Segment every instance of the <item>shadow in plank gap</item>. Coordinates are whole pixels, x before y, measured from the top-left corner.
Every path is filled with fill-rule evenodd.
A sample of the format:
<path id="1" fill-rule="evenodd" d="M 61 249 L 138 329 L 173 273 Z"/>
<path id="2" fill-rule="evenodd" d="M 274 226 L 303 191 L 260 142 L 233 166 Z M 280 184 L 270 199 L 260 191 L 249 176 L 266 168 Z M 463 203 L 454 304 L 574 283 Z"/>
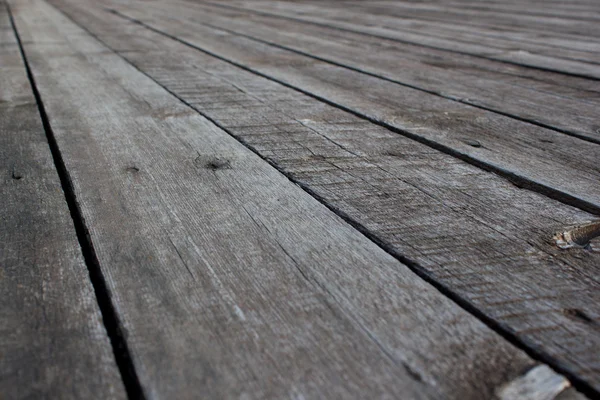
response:
<path id="1" fill-rule="evenodd" d="M 96 299 L 70 212 L 43 126 L 16 35 L 4 3 L 0 1 L 0 398 L 4 400 L 49 398 L 71 400 L 94 398 L 111 399 L 123 399 L 127 398 Z"/>
<path id="2" fill-rule="evenodd" d="M 183 6 L 169 7 L 161 3 L 153 3 L 142 9 L 135 8 L 136 2 L 112 8 L 124 19 L 173 38 L 189 46 L 343 110 L 479 167 L 496 173 L 520 185 L 593 213 L 600 214 L 600 186 L 596 185 L 600 167 L 596 160 L 600 157 L 600 144 L 592 143 L 555 131 L 408 87 L 398 85 L 358 71 L 345 68 L 256 39 L 246 34 L 204 23 L 207 14 Z"/>
<path id="3" fill-rule="evenodd" d="M 427 49 L 417 45 L 409 45 L 379 38 L 310 25 L 310 30 L 305 24 L 297 21 L 283 20 L 275 16 L 267 17 L 241 10 L 237 11 L 209 6 L 205 3 L 182 1 L 171 6 L 189 10 L 188 18 L 214 28 L 237 34 L 329 63 L 383 79 L 391 82 L 539 125 L 600 144 L 597 121 L 589 116 L 595 115 L 600 96 L 598 89 L 600 82 L 594 83 L 581 78 L 573 79 L 557 73 L 549 73 L 458 54 L 450 51 Z"/>
<path id="4" fill-rule="evenodd" d="M 408 263 L 414 271 L 516 343 L 581 383 L 597 382 L 595 349 L 600 345 L 598 331 L 577 314 L 598 320 L 598 254 L 581 249 L 560 250 L 551 239 L 556 231 L 592 220 L 594 216 L 514 185 L 501 178 L 369 122 L 291 87 L 280 84 L 242 63 L 201 50 L 207 43 L 220 52 L 228 35 L 215 33 L 187 22 L 181 30 L 177 12 L 161 6 L 160 12 L 151 10 L 150 4 L 133 2 L 125 6 L 108 2 L 92 7 L 68 1 L 53 1 L 66 13 L 142 72 L 266 160 L 394 256 Z M 143 26 L 106 12 L 103 8 L 115 8 L 144 22 Z M 246 41 L 229 52 L 232 58 L 247 54 Z M 271 71 L 283 71 L 290 60 L 283 56 Z M 252 56 L 263 65 L 274 61 L 258 52 Z M 553 132 L 565 147 L 573 139 Z M 187 36 L 185 41 L 158 28 Z M 489 144 L 478 137 L 479 149 L 488 148 Z M 293 58 L 295 70 L 303 66 Z M 347 97 L 356 96 L 357 91 L 349 91 Z"/>
<path id="5" fill-rule="evenodd" d="M 105 13 L 96 14 L 95 3 L 58 2 L 80 27 L 43 1 L 15 1 L 16 18 L 43 101 L 98 256 L 98 262 L 119 315 L 141 385 L 148 397 L 191 398 L 198 394 L 218 398 L 373 398 L 476 399 L 520 394 L 553 397 L 574 394 L 565 377 L 550 373 L 540 360 L 593 382 L 594 375 L 584 375 L 589 351 L 596 339 L 583 325 L 569 319 L 561 309 L 594 310 L 593 274 L 569 254 L 558 257 L 545 241 L 548 229 L 588 221 L 591 215 L 514 186 L 500 178 L 308 96 Z M 573 339 L 572 329 L 590 337 L 574 359 L 559 351 Z M 397 259 L 404 256 L 421 275 L 445 281 L 433 288 Z M 344 222 L 363 224 L 388 253 Z M 452 287 L 454 299 L 487 322 L 487 326 L 446 297 Z M 525 226 L 533 240 L 514 239 L 517 225 Z M 512 341 L 536 356 L 537 361 L 493 330 L 519 337 Z M 464 247 L 445 241 L 458 228 Z M 558 299 L 543 296 L 560 280 Z M 265 162 L 265 158 L 302 187 L 304 191 Z M 549 281 L 531 279 L 546 268 Z M 508 202 L 516 208 L 497 207 Z"/>

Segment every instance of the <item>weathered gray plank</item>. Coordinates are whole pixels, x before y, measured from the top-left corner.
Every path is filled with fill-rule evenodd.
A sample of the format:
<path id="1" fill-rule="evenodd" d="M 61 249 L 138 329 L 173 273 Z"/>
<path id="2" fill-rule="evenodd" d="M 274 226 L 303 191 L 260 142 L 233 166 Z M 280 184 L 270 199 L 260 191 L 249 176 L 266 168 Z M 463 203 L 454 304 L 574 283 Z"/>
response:
<path id="1" fill-rule="evenodd" d="M 520 181 L 521 185 L 534 185 L 540 190 L 589 210 L 600 213 L 600 187 L 597 183 L 600 172 L 600 145 L 588 142 L 491 112 L 446 99 L 313 59 L 243 37 L 182 19 L 177 8 L 162 11 L 161 15 L 155 15 L 142 3 L 134 3 L 129 6 L 112 5 L 133 17 L 146 21 L 150 26 L 177 37 L 197 47 L 249 69 L 336 105 L 437 148 Z"/>
<path id="2" fill-rule="evenodd" d="M 450 56 L 459 60 L 465 58 L 485 71 L 490 70 L 513 77 L 513 83 L 517 86 L 533 87 L 541 91 L 555 93 L 580 99 L 597 98 L 600 91 L 600 82 L 592 80 L 551 72 L 490 60 L 470 56 L 465 54 L 459 55 L 451 51 L 434 49 L 417 45 L 395 41 L 378 37 L 374 41 L 383 40 L 387 49 L 392 42 L 403 49 L 403 57 L 414 59 L 413 53 L 418 52 L 419 56 L 430 54 L 438 54 L 443 58 Z M 319 31 L 323 30 L 330 35 L 337 30 L 341 38 L 335 41 L 339 43 L 354 37 L 366 38 L 371 36 L 360 33 L 351 32 L 326 25 L 315 24 L 309 21 L 293 20 L 278 15 L 263 13 L 259 11 L 231 7 L 231 2 L 227 6 L 217 8 L 234 12 L 250 12 L 255 15 L 271 18 L 279 18 L 291 22 L 290 29 L 295 26 L 306 25 Z M 194 1 L 185 1 L 188 5 L 198 7 L 218 6 L 217 5 Z M 153 2 L 145 2 L 147 6 L 157 5 Z M 321 34 L 322 39 L 327 37 Z M 381 49 L 381 45 L 376 46 Z M 479 77 L 482 72 L 478 72 Z"/>
<path id="3" fill-rule="evenodd" d="M 516 10 L 508 13 L 487 9 L 476 8 L 472 9 L 462 4 L 453 4 L 449 2 L 429 3 L 420 4 L 391 1 L 381 4 L 358 2 L 345 3 L 346 8 L 355 13 L 367 13 L 373 16 L 385 15 L 399 19 L 402 24 L 414 29 L 418 26 L 432 33 L 436 34 L 442 31 L 451 32 L 468 32 L 499 39 L 514 44 L 531 43 L 536 45 L 535 49 L 556 47 L 563 50 L 578 49 L 587 52 L 591 50 L 596 52 L 600 30 L 597 24 L 597 19 L 581 18 L 574 20 L 564 13 L 560 15 L 533 15 Z M 531 1 L 523 4 L 522 10 L 531 8 Z M 562 55 L 559 49 L 558 55 Z M 430 24 L 435 21 L 436 25 Z"/>
<path id="4" fill-rule="evenodd" d="M 155 398 L 238 397 L 251 398 L 355 398 L 378 397 L 427 398 L 490 398 L 521 377 L 534 362 L 392 258 L 243 146 L 193 111 L 39 0 L 14 1 L 18 27 L 25 38 L 25 48 L 69 172 L 102 269 L 124 325 L 133 361 L 147 396 Z"/>
<path id="5" fill-rule="evenodd" d="M 553 82 L 543 82 L 546 76 L 555 74 L 539 71 L 535 78 L 520 77 L 526 68 L 508 65 L 484 59 L 443 51 L 429 49 L 368 36 L 339 31 L 256 14 L 250 12 L 238 11 L 184 1 L 165 3 L 145 3 L 145 7 L 157 6 L 157 10 L 175 5 L 183 18 L 219 28 L 223 28 L 315 57 L 321 60 L 348 67 L 445 97 L 499 112 L 594 141 L 600 144 L 600 126 L 596 116 L 600 103 L 600 82 L 585 82 L 585 88 L 580 90 L 565 86 L 564 76 Z M 595 87 L 598 91 L 590 91 Z"/>
<path id="6" fill-rule="evenodd" d="M 143 71 L 244 142 L 337 210 L 365 228 L 392 251 L 407 258 L 432 278 L 451 290 L 503 328 L 562 367 L 598 387 L 599 374 L 595 349 L 600 346 L 598 280 L 600 253 L 577 249 L 561 252 L 551 241 L 554 230 L 594 218 L 588 214 L 513 186 L 504 180 L 301 94 L 190 48 L 135 24 L 128 24 L 89 5 L 55 0 L 59 6 L 79 23 L 85 26 Z"/>
<path id="7" fill-rule="evenodd" d="M 229 4 L 209 2 L 226 8 L 233 6 L 337 28 L 354 32 L 366 33 L 378 37 L 427 46 L 438 49 L 450 50 L 496 60 L 588 77 L 595 79 L 600 79 L 600 66 L 596 64 L 594 53 L 580 51 L 574 52 L 564 49 L 550 48 L 543 50 L 538 46 L 534 46 L 536 50 L 525 50 L 533 47 L 523 42 L 515 43 L 502 43 L 498 41 L 475 35 L 461 41 L 461 35 L 453 34 L 449 37 L 442 34 L 433 35 L 428 31 L 434 28 L 436 24 L 429 24 L 426 30 L 412 30 L 404 28 L 397 18 L 382 16 L 372 16 L 366 13 L 356 13 L 344 8 L 343 3 L 339 4 L 332 2 L 310 6 L 309 4 L 286 2 L 253 2 L 242 1 Z M 586 60 L 586 54 L 588 59 L 590 53 L 595 60 Z M 556 53 L 566 55 L 558 58 Z"/>
<path id="8" fill-rule="evenodd" d="M 452 38 L 464 45 L 481 44 L 489 46 L 488 53 L 491 49 L 504 50 L 512 50 L 516 48 L 557 58 L 571 59 L 594 63 L 598 61 L 599 30 L 596 21 L 580 20 L 573 21 L 566 17 L 544 17 L 513 13 L 508 15 L 491 11 L 469 10 L 457 5 L 423 3 L 419 4 L 396 2 L 388 2 L 383 5 L 370 2 L 344 2 L 343 8 L 336 3 L 302 1 L 293 3 L 283 2 L 268 4 L 257 2 L 258 8 L 253 3 L 244 1 L 245 8 L 256 8 L 267 11 L 273 9 L 304 16 L 318 16 L 351 21 L 358 25 L 364 25 L 398 29 L 439 39 Z"/>
<path id="9" fill-rule="evenodd" d="M 597 9 L 596 4 L 593 3 L 588 6 L 571 2 L 567 3 L 563 2 L 545 2 L 539 3 L 535 1 L 519 2 L 517 3 L 504 0 L 497 3 L 490 1 L 484 3 L 480 2 L 460 1 L 448 1 L 443 3 L 449 6 L 454 6 L 469 10 L 493 11 L 499 13 L 504 13 L 511 16 L 515 14 L 548 17 L 559 17 L 577 20 L 600 21 L 600 10 Z M 378 3 L 381 4 L 388 4 L 387 0 Z"/>
<path id="10" fill-rule="evenodd" d="M 0 396 L 3 400 L 33 398 L 78 399 L 86 398 L 125 399 L 124 390 L 76 236 L 57 172 L 54 166 L 34 97 L 4 3 L 0 3 L 0 171 L 0 275 Z"/>
<path id="11" fill-rule="evenodd" d="M 578 4 L 572 1 L 568 3 L 562 2 L 536 1 L 530 0 L 524 2 L 498 1 L 433 1 L 421 2 L 388 0 L 370 1 L 366 4 L 359 0 L 343 2 L 350 7 L 365 7 L 373 8 L 375 13 L 382 13 L 387 6 L 390 10 L 387 15 L 392 14 L 401 18 L 416 16 L 442 21 L 453 20 L 462 15 L 463 23 L 469 25 L 485 25 L 482 21 L 488 22 L 492 25 L 497 24 L 503 27 L 512 26 L 525 30 L 535 30 L 540 25 L 546 28 L 568 29 L 573 20 L 593 21 L 600 20 L 600 9 L 597 2 L 592 2 L 585 4 Z M 301 3 L 313 5 L 323 3 L 317 0 L 302 0 Z M 252 2 L 245 1 L 246 5 Z M 403 14 L 397 11 L 404 10 Z M 449 12 L 450 16 L 443 13 Z M 571 26 L 572 30 L 577 27 Z"/>
<path id="12" fill-rule="evenodd" d="M 417 44 L 413 44 L 401 41 L 376 37 L 374 43 L 381 39 L 386 46 L 377 46 L 383 48 L 399 46 L 404 49 L 408 49 L 408 57 L 417 50 L 424 54 L 431 52 L 435 54 L 440 54 L 471 60 L 476 65 L 489 66 L 484 69 L 492 69 L 498 72 L 507 72 L 512 71 L 516 75 L 526 77 L 534 79 L 530 84 L 535 85 L 535 80 L 543 81 L 550 80 L 557 86 L 574 87 L 582 89 L 597 89 L 600 85 L 599 81 L 567 75 L 557 72 L 550 72 L 524 66 L 520 66 L 480 57 L 457 53 L 451 50 L 437 49 Z M 208 7 L 231 13 L 247 13 L 254 18 L 261 17 L 267 20 L 282 20 L 292 23 L 291 26 L 304 26 L 318 31 L 322 30 L 330 35 L 338 34 L 347 39 L 358 37 L 363 41 L 373 37 L 369 34 L 358 32 L 352 32 L 324 24 L 320 24 L 309 21 L 294 19 L 282 15 L 265 12 L 255 9 L 235 7 L 233 3 L 224 4 L 205 1 L 185 0 L 178 0 L 194 7 Z M 155 3 L 150 1 L 149 6 Z M 303 32 L 306 36 L 309 32 Z M 336 42 L 343 42 L 341 39 Z"/>

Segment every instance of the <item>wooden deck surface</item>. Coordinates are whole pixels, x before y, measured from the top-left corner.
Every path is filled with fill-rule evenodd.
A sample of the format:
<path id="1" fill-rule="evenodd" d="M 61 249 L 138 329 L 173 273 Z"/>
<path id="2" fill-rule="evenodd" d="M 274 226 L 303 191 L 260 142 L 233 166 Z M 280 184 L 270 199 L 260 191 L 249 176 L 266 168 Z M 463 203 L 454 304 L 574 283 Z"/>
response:
<path id="1" fill-rule="evenodd" d="M 278 1 L 256 0 L 0 0 L 0 316 L 0 399 L 391 399 L 579 400 L 600 398 L 600 239 L 600 82 L 600 4 L 595 0 Z"/>

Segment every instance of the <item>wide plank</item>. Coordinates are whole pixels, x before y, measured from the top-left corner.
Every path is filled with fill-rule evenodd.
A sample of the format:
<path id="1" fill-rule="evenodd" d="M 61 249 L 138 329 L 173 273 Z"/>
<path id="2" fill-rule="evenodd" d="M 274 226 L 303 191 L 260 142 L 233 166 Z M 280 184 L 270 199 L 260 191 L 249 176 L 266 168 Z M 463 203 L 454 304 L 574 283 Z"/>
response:
<path id="1" fill-rule="evenodd" d="M 120 16 L 145 22 L 147 26 L 178 38 L 196 48 L 227 60 L 235 64 L 353 113 L 437 149 L 507 177 L 522 186 L 531 187 L 566 202 L 596 213 L 600 213 L 600 185 L 596 185 L 600 171 L 600 145 L 588 142 L 491 112 L 447 99 L 317 60 L 245 37 L 181 18 L 178 8 L 165 9 L 159 14 L 152 11 L 145 3 L 137 2 L 125 5 L 107 2 L 122 11 Z"/>
<path id="2" fill-rule="evenodd" d="M 0 4 L 0 166 L 2 173 L 0 181 L 0 337 L 0 396 L 3 400 L 34 398 L 79 399 L 87 398 L 126 399 L 125 392 L 81 250 L 44 131 L 36 103 L 5 4 Z"/>
<path id="3" fill-rule="evenodd" d="M 25 49 L 60 148 L 109 289 L 120 315 L 135 369 L 147 397 L 158 398 L 308 398 L 461 398 L 502 397 L 528 383 L 531 370 L 550 374 L 554 395 L 569 385 L 567 381 L 525 355 L 374 244 L 244 146 L 156 84 L 41 0 L 13 1 L 17 25 L 24 38 Z"/>
<path id="4" fill-rule="evenodd" d="M 257 1 L 252 2 L 244 1 L 231 1 L 226 4 L 209 1 L 203 1 L 217 6 L 241 8 L 259 12 L 336 28 L 346 31 L 363 33 L 378 37 L 439 49 L 444 49 L 490 59 L 552 71 L 555 71 L 600 80 L 600 69 L 594 53 L 555 48 L 540 49 L 539 45 L 533 47 L 524 42 L 512 43 L 473 34 L 466 38 L 462 35 L 454 33 L 450 36 L 442 34 L 432 35 L 427 31 L 436 27 L 435 23 L 429 24 L 425 30 L 405 28 L 397 18 L 379 15 L 373 16 L 367 13 L 353 12 L 344 8 L 343 3 L 307 4 L 300 2 L 265 2 Z M 558 58 L 557 53 L 565 55 Z"/>
<path id="5" fill-rule="evenodd" d="M 292 179 L 315 195 L 394 254 L 443 287 L 519 341 L 563 369 L 597 387 L 599 375 L 595 349 L 600 346 L 598 280 L 600 252 L 573 248 L 566 252 L 558 249 L 551 240 L 554 231 L 590 220 L 593 216 L 513 185 L 498 177 L 302 94 L 191 48 L 133 23 L 128 24 L 90 5 L 63 0 L 53 0 L 55 4 L 141 70 L 271 162 Z"/>
<path id="6" fill-rule="evenodd" d="M 581 89 L 572 88 L 563 74 L 559 77 L 549 76 L 554 74 L 541 71 L 533 78 L 522 77 L 525 67 L 508 65 L 480 58 L 416 46 L 328 28 L 319 27 L 282 19 L 262 16 L 251 12 L 237 11 L 185 1 L 166 3 L 148 3 L 146 7 L 157 6 L 157 13 L 161 13 L 164 8 L 176 6 L 183 20 L 200 22 L 206 25 L 244 35 L 324 61 L 376 76 L 393 82 L 517 118 L 595 142 L 600 144 L 600 126 L 596 117 L 597 111 L 600 106 L 600 82 L 581 81 Z M 574 80 L 583 81 L 579 78 L 570 78 Z"/>

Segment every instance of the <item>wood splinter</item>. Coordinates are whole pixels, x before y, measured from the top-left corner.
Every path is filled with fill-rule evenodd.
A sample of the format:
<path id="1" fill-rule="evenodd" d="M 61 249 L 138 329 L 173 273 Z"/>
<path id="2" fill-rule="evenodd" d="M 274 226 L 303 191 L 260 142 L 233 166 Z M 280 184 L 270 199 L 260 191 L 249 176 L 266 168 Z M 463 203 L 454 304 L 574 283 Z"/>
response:
<path id="1" fill-rule="evenodd" d="M 574 247 L 590 248 L 590 241 L 600 236 L 600 221 L 593 221 L 556 234 L 554 238 L 557 246 L 562 249 L 566 249 Z"/>
<path id="2" fill-rule="evenodd" d="M 571 386 L 571 384 L 568 380 L 545 365 L 538 365 L 523 375 L 501 387 L 497 394 L 498 400 L 512 400 L 516 399 L 527 400 L 555 400 L 558 395 Z"/>

